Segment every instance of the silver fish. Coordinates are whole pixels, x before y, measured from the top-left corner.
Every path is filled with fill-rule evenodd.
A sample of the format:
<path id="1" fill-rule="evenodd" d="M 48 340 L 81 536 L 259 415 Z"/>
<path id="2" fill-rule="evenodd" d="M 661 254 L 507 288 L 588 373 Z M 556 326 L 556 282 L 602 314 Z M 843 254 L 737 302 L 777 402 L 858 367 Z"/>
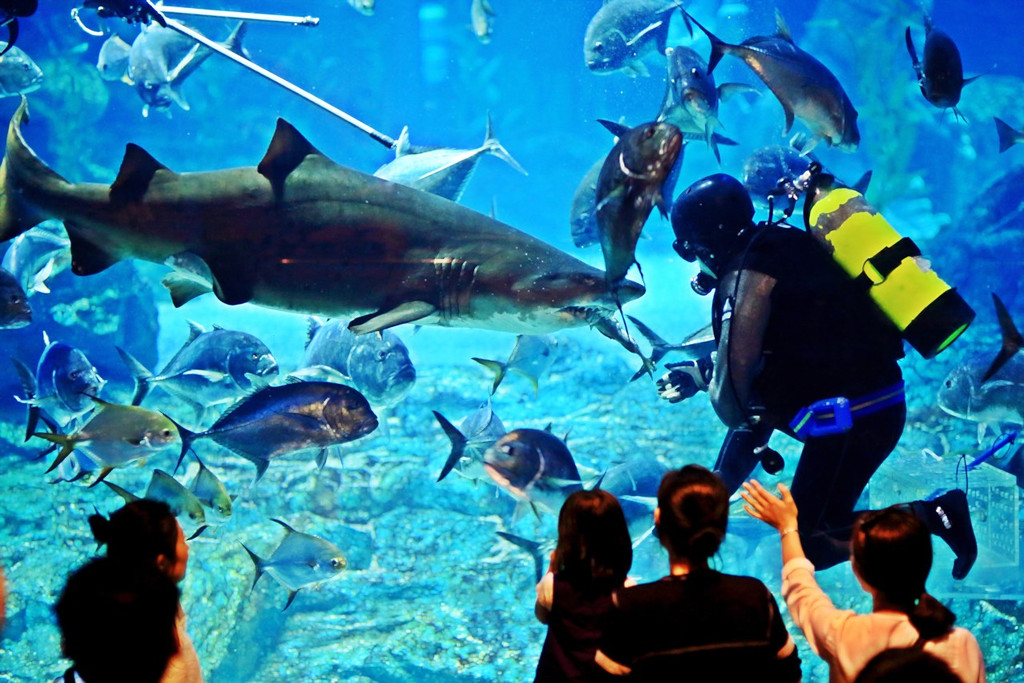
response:
<path id="1" fill-rule="evenodd" d="M 182 84 L 214 52 L 174 30 L 152 22 L 146 26 L 132 44 L 129 54 L 127 76 L 144 103 L 143 114 L 147 117 L 151 109 L 166 110 L 173 103 L 185 110 L 191 109 L 181 91 Z M 240 22 L 223 45 L 226 49 L 242 54 L 242 42 L 247 24 Z"/>
<path id="2" fill-rule="evenodd" d="M 299 590 L 337 578 L 347 565 L 347 560 L 343 552 L 335 545 L 320 537 L 299 532 L 279 519 L 272 519 L 286 530 L 286 535 L 268 559 L 262 558 L 243 544 L 255 566 L 256 572 L 251 591 L 265 572 L 290 591 L 284 610 L 290 606 Z"/>
<path id="3" fill-rule="evenodd" d="M 12 359 L 19 374 L 25 395 L 19 401 L 29 406 L 28 423 L 28 434 L 33 432 L 41 410 L 61 427 L 66 427 L 95 408 L 94 397 L 98 396 L 106 382 L 99 375 L 96 369 L 82 351 L 61 342 L 51 342 L 45 331 L 43 335 L 45 347 L 39 358 L 34 374 L 22 361 Z"/>
<path id="4" fill-rule="evenodd" d="M 493 20 L 495 13 L 488 0 L 472 0 L 470 11 L 471 19 L 471 25 L 474 33 L 482 44 L 486 44 L 490 43 L 493 30 Z"/>
<path id="5" fill-rule="evenodd" d="M 136 383 L 132 404 L 139 405 L 151 387 L 158 386 L 193 408 L 201 423 L 205 412 L 220 405 L 231 404 L 254 388 L 253 379 L 269 380 L 278 373 L 277 361 L 265 344 L 253 335 L 244 332 L 215 328 L 209 331 L 191 321 L 189 339 L 159 373 L 153 374 L 125 350 L 116 348 L 128 367 Z"/>
<path id="6" fill-rule="evenodd" d="M 202 505 L 196 495 L 167 473 L 159 469 L 155 469 L 152 475 L 143 498 L 165 502 L 176 517 L 183 517 L 189 521 L 193 531 L 191 537 L 197 536 L 206 527 L 206 518 Z M 105 485 L 119 495 L 127 502 L 131 502 L 139 497 L 108 481 L 103 481 Z"/>
<path id="7" fill-rule="evenodd" d="M 550 335 L 518 335 L 514 346 L 506 362 L 479 358 L 472 359 L 495 374 L 490 395 L 493 395 L 508 372 L 514 372 L 528 379 L 537 395 L 539 390 L 538 381 L 554 361 L 558 340 Z"/>
<path id="8" fill-rule="evenodd" d="M 661 53 L 665 52 L 671 14 L 684 3 L 678 1 L 658 0 L 607 0 L 587 25 L 584 40 L 584 60 L 591 71 L 602 74 L 622 70 L 633 75 L 650 75 L 641 60 L 645 54 L 655 48 Z"/>
<path id="9" fill-rule="evenodd" d="M 224 522 L 232 515 L 233 501 L 221 480 L 196 456 L 199 468 L 188 487 L 200 502 L 214 513 L 217 521 Z"/>
<path id="10" fill-rule="evenodd" d="M 104 41 L 99 53 L 96 66 L 101 78 L 106 81 L 117 81 L 126 80 L 129 67 L 132 46 L 116 34 L 112 34 Z"/>
<path id="11" fill-rule="evenodd" d="M 482 157 L 488 154 L 493 155 L 504 161 L 522 174 L 527 175 L 526 170 L 511 156 L 494 135 L 490 115 L 488 115 L 486 136 L 482 145 L 475 149 L 434 148 L 421 151 L 412 151 L 408 139 L 408 127 L 404 128 L 395 147 L 396 159 L 380 167 L 373 175 L 377 177 L 438 195 L 452 201 L 459 201 L 469 180 Z"/>
<path id="12" fill-rule="evenodd" d="M 29 297 L 37 293 L 50 293 L 46 281 L 68 269 L 71 264 L 70 241 L 59 221 L 46 221 L 40 225 L 20 235 L 13 240 L 3 258 L 2 267 L 8 270 L 16 276 Z"/>
<path id="13" fill-rule="evenodd" d="M 416 371 L 410 359 L 407 347 L 393 331 L 385 330 L 377 334 L 355 335 L 345 321 L 333 320 L 322 323 L 312 317 L 309 322 L 309 336 L 302 362 L 304 368 L 323 366 L 337 371 L 346 378 L 375 406 L 392 406 L 403 400 L 415 383 Z"/>
<path id="14" fill-rule="evenodd" d="M 473 481 L 490 480 L 483 466 L 483 457 L 485 452 L 500 438 L 507 432 L 499 417 L 493 411 L 489 400 L 472 413 L 465 417 L 458 428 L 454 425 L 438 411 L 432 411 L 438 422 L 451 442 L 451 451 L 436 481 L 444 479 L 453 469 L 464 477 Z"/>
<path id="15" fill-rule="evenodd" d="M 40 88 L 44 79 L 44 74 L 35 62 L 23 51 L 19 48 L 11 46 L 4 54 L 0 55 L 0 97 L 7 97 L 27 94 Z M 7 44 L 0 41 L 0 45 Z"/>

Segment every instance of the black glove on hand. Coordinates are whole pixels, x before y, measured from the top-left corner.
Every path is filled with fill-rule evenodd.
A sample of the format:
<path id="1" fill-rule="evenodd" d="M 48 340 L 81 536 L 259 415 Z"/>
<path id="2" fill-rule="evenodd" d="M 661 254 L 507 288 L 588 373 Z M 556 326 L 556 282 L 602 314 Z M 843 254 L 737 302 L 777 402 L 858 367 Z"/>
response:
<path id="1" fill-rule="evenodd" d="M 657 381 L 657 389 L 660 397 L 673 403 L 680 402 L 693 396 L 699 391 L 706 391 L 709 385 L 714 365 L 712 357 L 708 356 L 700 359 L 666 364 L 666 368 L 671 370 Z"/>

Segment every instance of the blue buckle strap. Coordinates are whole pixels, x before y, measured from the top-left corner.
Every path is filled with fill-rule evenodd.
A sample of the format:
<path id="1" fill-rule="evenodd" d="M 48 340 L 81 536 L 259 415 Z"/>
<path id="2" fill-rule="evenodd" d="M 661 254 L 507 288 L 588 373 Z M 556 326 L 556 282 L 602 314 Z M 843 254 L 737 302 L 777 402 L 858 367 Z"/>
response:
<path id="1" fill-rule="evenodd" d="M 851 400 L 844 397 L 837 397 L 820 400 L 800 410 L 789 424 L 790 428 L 798 438 L 817 437 L 845 433 L 852 428 L 854 418 L 866 416 L 905 401 L 903 380 L 884 389 Z"/>

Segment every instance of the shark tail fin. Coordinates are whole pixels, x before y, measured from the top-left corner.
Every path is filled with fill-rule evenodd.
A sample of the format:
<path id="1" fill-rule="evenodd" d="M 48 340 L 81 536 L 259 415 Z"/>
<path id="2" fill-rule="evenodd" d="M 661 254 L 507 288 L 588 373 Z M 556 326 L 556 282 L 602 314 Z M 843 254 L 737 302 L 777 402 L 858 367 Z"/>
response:
<path id="1" fill-rule="evenodd" d="M 40 187 L 57 184 L 68 185 L 67 181 L 42 162 L 27 144 L 21 133 L 22 124 L 29 121 L 27 99 L 23 97 L 19 106 L 10 122 L 6 142 L 6 151 L 0 167 L 0 242 L 10 240 L 47 219 L 47 215 L 28 204 L 23 198 L 22 189 L 28 185 Z"/>

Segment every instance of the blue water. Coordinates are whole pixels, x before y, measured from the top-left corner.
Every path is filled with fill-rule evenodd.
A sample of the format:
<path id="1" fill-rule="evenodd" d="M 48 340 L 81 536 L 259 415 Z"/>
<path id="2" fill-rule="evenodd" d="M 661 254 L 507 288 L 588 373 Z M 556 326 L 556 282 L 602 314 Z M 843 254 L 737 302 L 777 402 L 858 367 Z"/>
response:
<path id="1" fill-rule="evenodd" d="M 231 521 L 194 541 L 182 600 L 207 681 L 530 680 L 545 632 L 533 616 L 533 563 L 527 555 L 494 535 L 499 529 L 540 540 L 554 538 L 554 517 L 514 519 L 512 498 L 454 475 L 435 483 L 449 447 L 430 410 L 438 410 L 457 422 L 487 398 L 492 379 L 470 357 L 505 358 L 515 336 L 483 331 L 399 327 L 420 376 L 409 397 L 386 415 L 386 428 L 344 447 L 319 476 L 310 456 L 277 460 L 255 487 L 251 463 L 213 448 L 200 452 L 237 499 Z M 498 138 L 530 174 L 524 177 L 494 158 L 484 158 L 461 203 L 528 232 L 601 268 L 601 251 L 573 248 L 568 229 L 569 202 L 580 178 L 611 146 L 611 137 L 594 119 L 653 120 L 664 93 L 663 69 L 651 55 L 649 78 L 592 75 L 582 59 L 582 36 L 599 2 L 550 3 L 491 0 L 497 14 L 492 43 L 481 45 L 470 30 L 469 0 L 381 0 L 373 17 L 362 16 L 340 0 L 302 4 L 260 0 L 217 7 L 320 16 L 319 28 L 253 24 L 244 41 L 254 61 L 392 137 L 408 124 L 413 144 L 470 148 L 482 142 L 488 111 Z M 946 373 L 973 353 L 994 354 L 998 337 L 987 291 L 998 291 L 1017 319 L 1024 319 L 1019 222 L 995 234 L 963 219 L 1001 175 L 1021 165 L 1021 147 L 999 155 L 992 115 L 1019 127 L 1024 65 L 1018 56 L 1019 11 L 995 1 L 935 3 L 932 18 L 960 44 L 966 75 L 985 74 L 963 92 L 963 123 L 923 101 L 902 38 L 910 24 L 920 52 L 923 35 L 918 2 L 822 3 L 803 0 L 782 7 L 797 43 L 834 70 L 860 112 L 862 143 L 855 154 L 815 150 L 830 169 L 850 179 L 874 169 L 870 198 L 899 230 L 922 243 L 942 277 L 959 286 L 980 316 L 953 348 L 929 363 L 907 351 L 906 367 L 911 413 L 901 445 L 871 483 L 868 504 L 887 504 L 956 484 L 956 453 L 979 449 L 975 426 L 938 411 L 933 397 Z M 183 86 L 192 110 L 141 116 L 141 101 L 130 86 L 100 81 L 94 67 L 101 40 L 80 32 L 68 15 L 74 3 L 58 0 L 22 22 L 22 46 L 47 74 L 43 88 L 29 96 L 32 119 L 25 136 L 43 160 L 70 181 L 109 183 L 115 177 L 126 142 L 134 142 L 178 173 L 255 165 L 262 158 L 278 117 L 286 119 L 336 162 L 370 173 L 394 155 L 334 116 L 242 68 L 213 56 Z M 638 455 L 656 457 L 667 465 L 712 464 L 724 431 L 702 395 L 679 406 L 660 402 L 649 379 L 627 384 L 636 359 L 592 330 L 558 332 L 557 357 L 535 394 L 528 382 L 512 374 L 492 399 L 506 428 L 554 426 L 581 465 L 594 473 Z M 0 640 L 0 681 L 38 681 L 65 670 L 51 608 L 67 574 L 95 552 L 85 519 L 94 506 L 107 513 L 121 502 L 106 488 L 50 482 L 36 442 L 20 443 L 24 421 L 15 372 L 0 358 L 4 501 L 0 510 L 0 561 L 8 577 L 7 624 Z M 54 295 L 36 294 L 37 323 L 21 331 L 0 331 L 0 354 L 35 363 L 44 333 L 80 347 L 95 361 L 113 396 L 127 401 L 128 377 L 109 347 L 131 319 L 152 320 L 160 331 L 125 340 L 148 365 L 162 367 L 186 339 L 188 320 L 251 332 L 268 344 L 286 373 L 299 367 L 307 322 L 299 315 L 200 300 L 174 310 L 159 282 L 165 268 L 142 264 L 138 307 L 113 320 L 89 315 L 88 297 L 121 297 L 129 269 L 81 279 L 65 272 L 51 283 Z M 1005 554 L 1019 547 L 1019 531 L 975 517 L 983 552 L 969 579 L 954 584 L 948 575 L 953 556 L 938 542 L 930 588 L 979 636 L 992 681 L 1014 680 L 1023 665 L 1024 571 Z M 707 324 L 709 303 L 688 288 L 692 268 L 673 255 L 669 226 L 654 214 L 638 249 L 649 293 L 626 309 L 672 341 Z M 240 543 L 269 555 L 282 536 L 272 517 L 330 540 L 344 549 L 350 565 L 340 579 L 300 593 L 285 613 L 286 590 L 266 577 L 250 592 L 254 569 Z M 745 66 L 727 57 L 715 77 L 758 85 L 763 95 L 722 105 L 723 132 L 741 145 L 722 148 L 722 170 L 739 175 L 744 157 L 757 147 L 782 142 L 783 110 Z M 756 575 L 778 590 L 778 541 L 738 510 L 719 563 L 726 571 Z M 727 41 L 773 32 L 774 2 L 722 3 L 688 2 L 689 10 Z M 845 564 L 818 575 L 836 602 L 854 609 L 870 608 Z M 172 455 L 113 472 L 110 479 L 130 490 L 143 490 L 153 467 L 173 468 Z M 680 187 L 720 168 L 700 143 L 687 147 Z M 662 551 L 648 539 L 638 549 L 633 573 L 643 581 L 659 577 L 666 565 Z M 1015 485 L 995 471 L 972 481 L 973 492 L 995 491 L 1019 518 Z M 827 680 L 827 671 L 799 639 L 807 681 Z M 203 18 L 193 24 L 218 40 L 228 35 L 227 23 Z M 793 474 L 795 445 L 779 437 L 772 443 L 789 457 L 782 479 Z M 0 99 L 0 121 L 14 113 L 18 98 Z M 988 262 L 973 257 L 975 246 L 987 248 Z M 673 25 L 673 38 L 690 43 L 680 26 Z"/>

